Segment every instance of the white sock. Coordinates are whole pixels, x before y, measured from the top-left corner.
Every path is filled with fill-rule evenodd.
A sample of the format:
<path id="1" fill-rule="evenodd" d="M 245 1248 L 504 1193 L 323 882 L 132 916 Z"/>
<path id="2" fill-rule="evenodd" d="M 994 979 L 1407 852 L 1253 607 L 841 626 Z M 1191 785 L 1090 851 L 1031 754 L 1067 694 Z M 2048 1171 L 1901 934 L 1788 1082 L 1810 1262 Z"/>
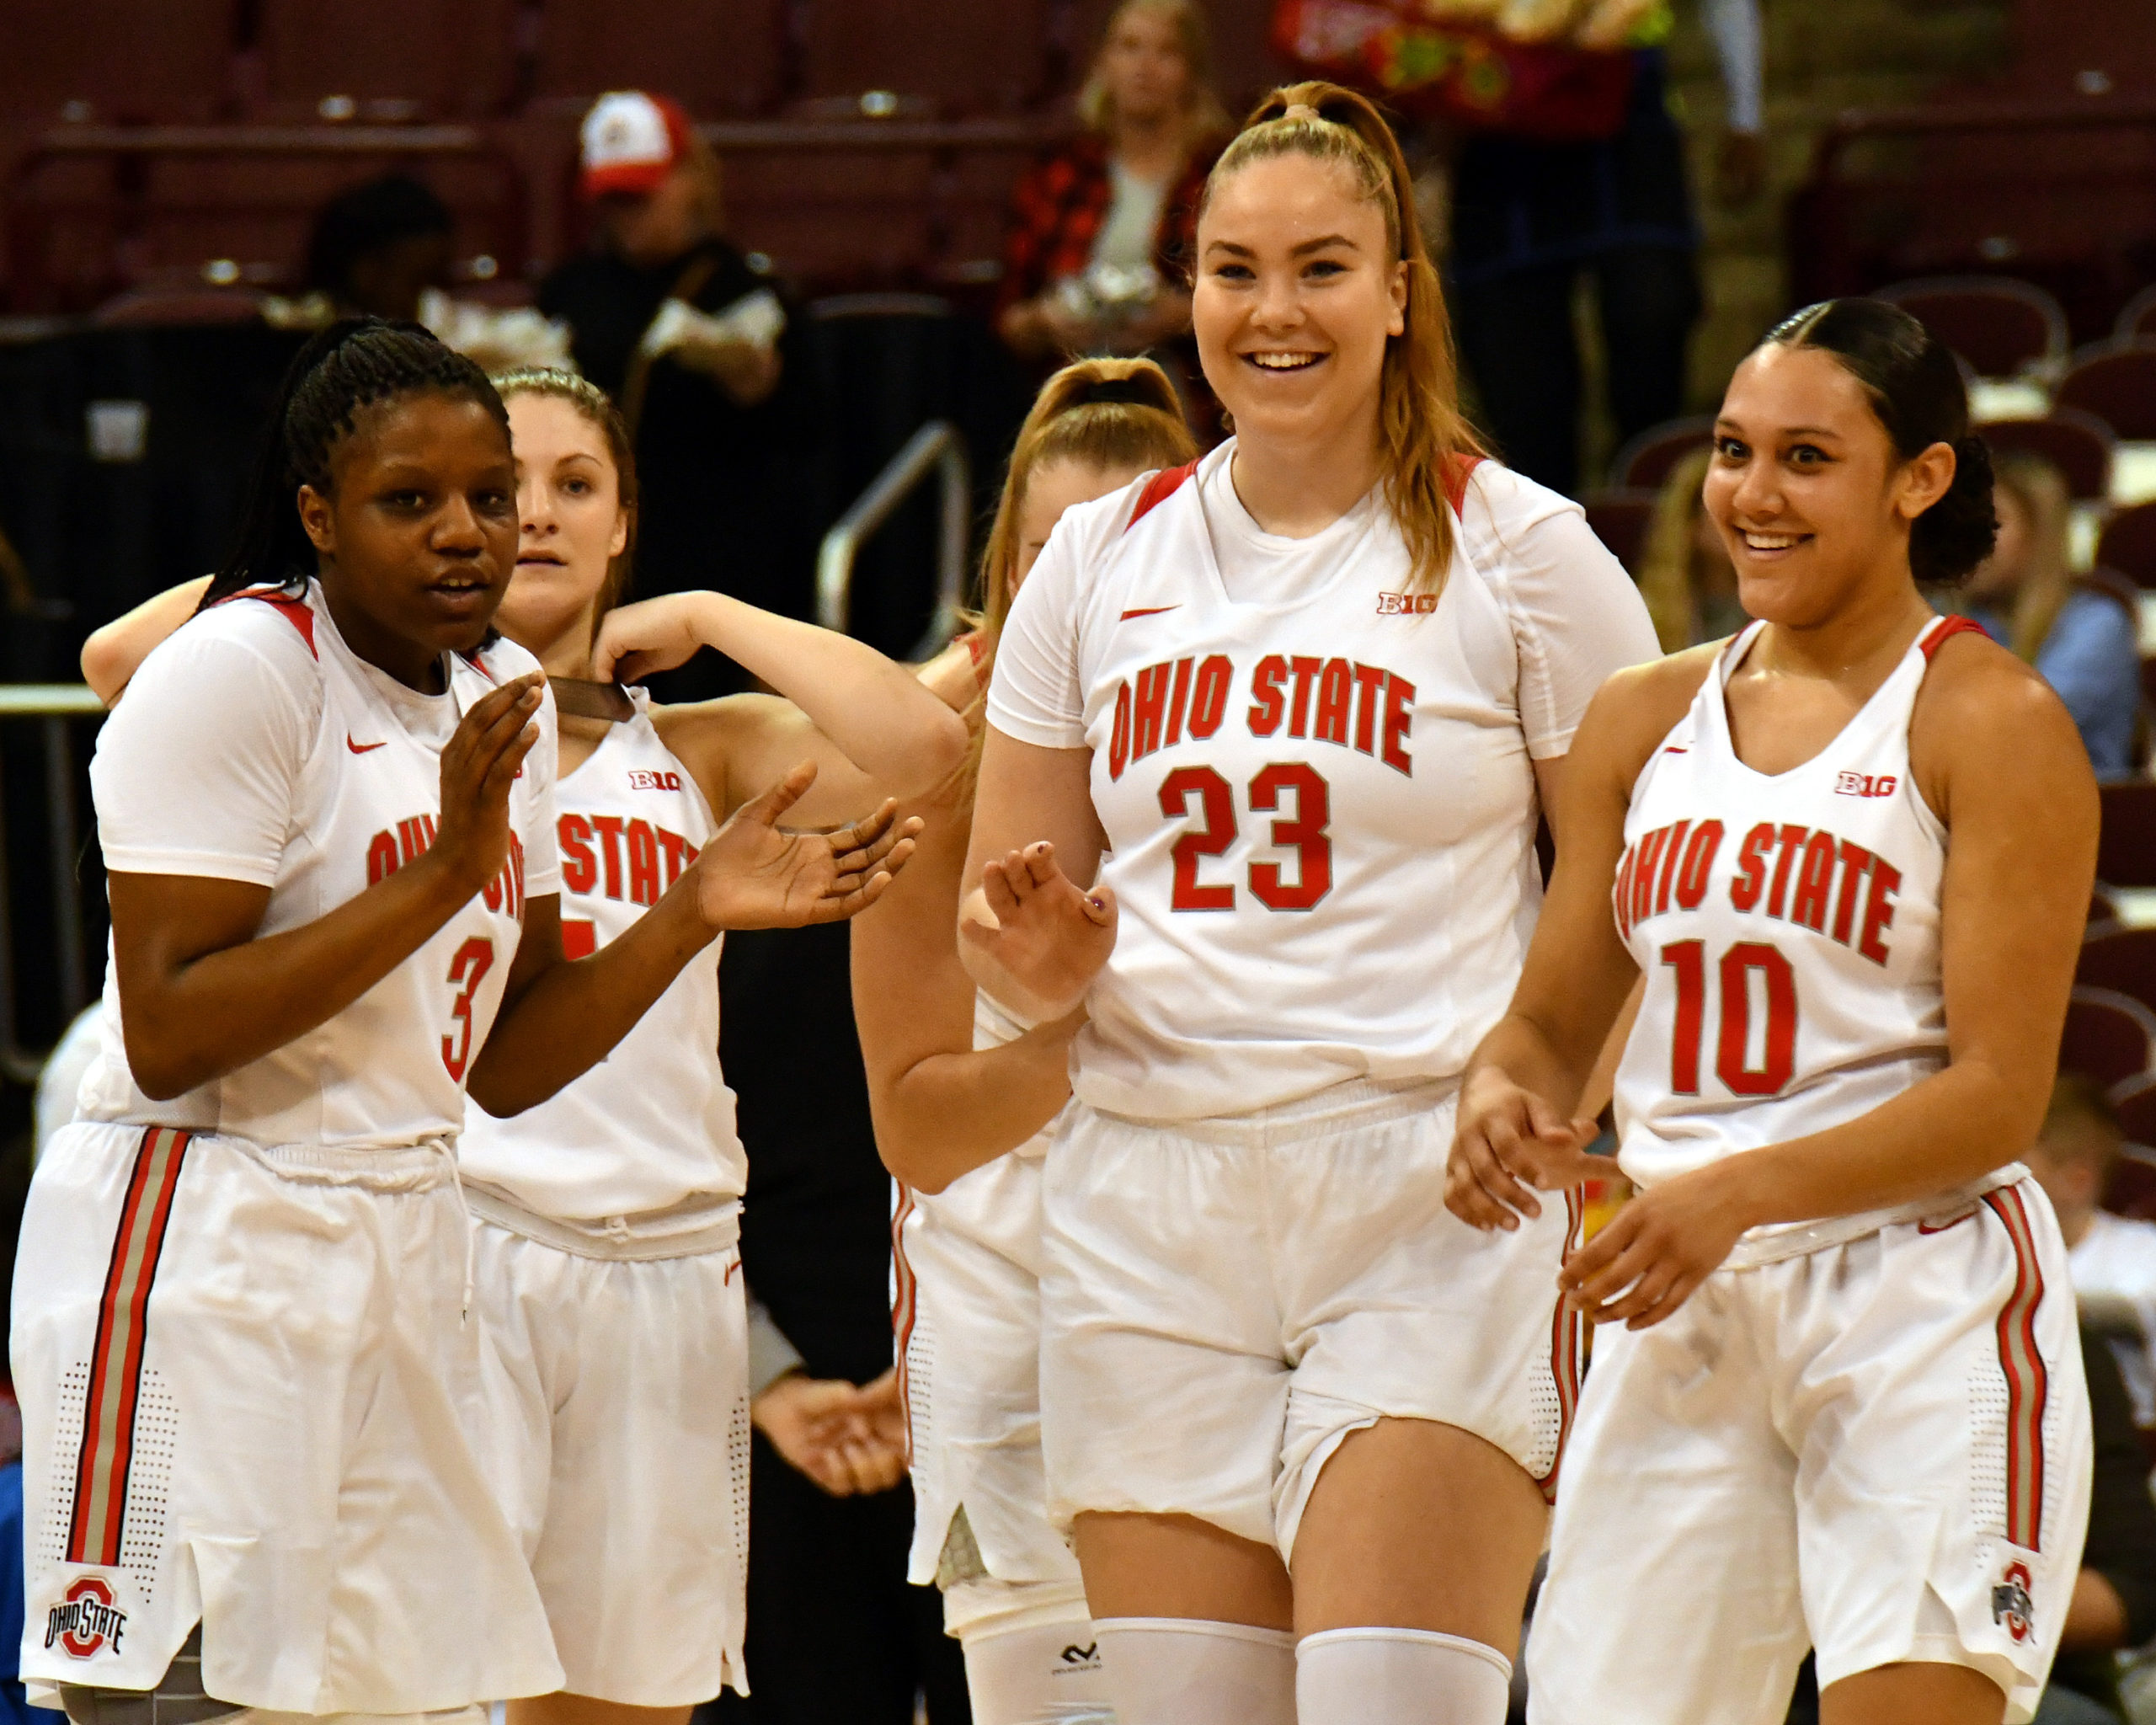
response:
<path id="1" fill-rule="evenodd" d="M 1300 1725 L 1503 1725 L 1508 1709 L 1512 1663 L 1487 1644 L 1439 1632 L 1390 1627 L 1350 1627 L 1304 1637 L 1297 1649 L 1296 1715 Z"/>
<path id="2" fill-rule="evenodd" d="M 1096 1635 L 1089 1623 L 1082 1621 L 1001 1626 L 992 1623 L 960 1635 L 974 1725 L 1113 1725 L 1116 1717 L 1110 1703 Z"/>
<path id="3" fill-rule="evenodd" d="M 1113 1618 L 1094 1621 L 1107 1682 L 1119 1725 L 1296 1725 L 1296 1677 L 1293 1633 L 1220 1621 L 1171 1618 Z"/>

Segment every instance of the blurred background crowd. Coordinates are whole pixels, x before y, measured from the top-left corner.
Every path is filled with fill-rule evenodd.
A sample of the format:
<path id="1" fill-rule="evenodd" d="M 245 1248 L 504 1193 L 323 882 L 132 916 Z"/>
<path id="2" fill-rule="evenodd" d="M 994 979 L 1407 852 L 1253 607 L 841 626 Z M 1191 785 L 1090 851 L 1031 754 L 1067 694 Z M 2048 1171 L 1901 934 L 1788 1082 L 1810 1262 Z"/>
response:
<path id="1" fill-rule="evenodd" d="M 1176 377 L 1201 442 L 1223 432 L 1187 340 L 1186 264 L 1198 189 L 1237 116 L 1275 82 L 1320 74 L 1370 90 L 1396 113 L 1444 273 L 1474 420 L 1503 460 L 1572 496 L 1642 586 L 1665 648 L 1726 634 L 1741 622 L 1731 569 L 1698 504 L 1710 411 L 1735 361 L 1790 307 L 1834 293 L 1881 292 L 1932 323 L 1962 356 L 1999 469 L 1999 550 L 1954 603 L 2038 668 L 2067 700 L 2107 788 L 2100 890 L 2040 1169 L 2068 1227 L 2111 1447 L 2073 1633 L 2085 1658 L 2062 1676 L 2047 1720 L 2156 1719 L 2156 1676 L 2112 1656 L 2156 1636 L 2156 873 L 2146 669 L 2156 631 L 2156 9 L 2031 0 L 7 0 L 0 8 L 0 776 L 1 1247 L 11 1261 L 43 1055 L 97 987 L 103 880 L 80 814 L 93 711 L 67 692 L 87 631 L 221 560 L 264 404 L 306 333 L 350 310 L 418 319 L 487 364 L 571 363 L 616 397 L 633 427 L 643 486 L 638 590 L 716 587 L 907 654 L 934 639 L 1033 387 L 1065 355 L 1151 353 Z M 713 1712 L 803 1722 L 963 1718 L 963 1680 L 932 1594 L 902 1582 L 910 1509 L 889 1374 L 889 1197 L 851 1037 L 844 927 L 729 941 L 724 1057 L 754 1157 L 743 1257 L 760 1306 L 750 1630 L 756 1695 Z M 675 700 L 739 687 L 735 669 L 707 654 L 665 680 Z M 858 1442 L 841 1453 L 813 1441 L 831 1408 L 859 1409 Z"/>

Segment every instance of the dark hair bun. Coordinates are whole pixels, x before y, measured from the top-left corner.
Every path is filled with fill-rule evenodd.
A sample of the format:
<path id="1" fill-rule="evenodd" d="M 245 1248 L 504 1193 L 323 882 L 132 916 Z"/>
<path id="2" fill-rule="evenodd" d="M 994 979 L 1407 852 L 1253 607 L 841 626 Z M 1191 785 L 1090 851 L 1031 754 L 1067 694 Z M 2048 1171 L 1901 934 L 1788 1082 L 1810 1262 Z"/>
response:
<path id="1" fill-rule="evenodd" d="M 1909 554 L 1913 576 L 1920 584 L 1959 584 L 1993 553 L 1999 526 L 1993 505 L 1993 478 L 1989 451 L 1982 437 L 1972 435 L 1960 439 L 1954 446 L 1957 462 L 1954 479 L 1947 492 L 1913 522 Z"/>

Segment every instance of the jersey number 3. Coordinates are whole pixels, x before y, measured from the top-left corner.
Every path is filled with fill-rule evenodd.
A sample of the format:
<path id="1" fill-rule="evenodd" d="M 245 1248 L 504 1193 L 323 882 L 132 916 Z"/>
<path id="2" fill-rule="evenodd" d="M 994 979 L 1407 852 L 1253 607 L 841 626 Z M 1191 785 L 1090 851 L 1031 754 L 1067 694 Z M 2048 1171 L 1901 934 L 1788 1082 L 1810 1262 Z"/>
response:
<path id="1" fill-rule="evenodd" d="M 1329 893 L 1331 884 L 1329 789 L 1326 781 L 1305 762 L 1268 764 L 1251 780 L 1246 793 L 1252 813 L 1271 813 L 1281 809 L 1283 794 L 1292 798 L 1293 814 L 1272 821 L 1271 844 L 1298 852 L 1295 876 L 1289 879 L 1278 861 L 1251 862 L 1247 871 L 1249 889 L 1266 907 L 1277 911 L 1310 911 Z M 1195 799 L 1203 824 L 1182 831 L 1172 846 L 1173 875 L 1171 905 L 1174 911 L 1225 911 L 1234 907 L 1234 886 L 1199 883 L 1200 861 L 1225 854 L 1238 835 L 1233 787 L 1214 768 L 1192 766 L 1177 768 L 1164 778 L 1158 795 L 1164 816 L 1188 820 Z"/>
<path id="2" fill-rule="evenodd" d="M 1793 967 L 1776 947 L 1759 942 L 1741 942 L 1729 947 L 1717 966 L 1721 1013 L 1714 1070 L 1723 1086 L 1735 1096 L 1761 1097 L 1777 1095 L 1793 1076 L 1799 1005 Z M 1672 1038 L 1671 1088 L 1677 1094 L 1698 1095 L 1706 1008 L 1706 967 L 1704 943 L 1694 938 L 1664 945 L 1660 962 L 1675 972 L 1677 1005 Z M 1758 1066 L 1751 1065 L 1752 975 L 1757 970 L 1764 980 L 1766 1021 Z"/>
<path id="3" fill-rule="evenodd" d="M 450 1009 L 456 1025 L 455 1035 L 445 1034 L 441 1039 L 441 1055 L 450 1076 L 462 1083 L 472 1054 L 472 1017 L 473 997 L 480 983 L 491 969 L 494 960 L 494 941 L 483 936 L 468 938 L 456 951 L 447 976 L 451 985 L 462 985 Z"/>

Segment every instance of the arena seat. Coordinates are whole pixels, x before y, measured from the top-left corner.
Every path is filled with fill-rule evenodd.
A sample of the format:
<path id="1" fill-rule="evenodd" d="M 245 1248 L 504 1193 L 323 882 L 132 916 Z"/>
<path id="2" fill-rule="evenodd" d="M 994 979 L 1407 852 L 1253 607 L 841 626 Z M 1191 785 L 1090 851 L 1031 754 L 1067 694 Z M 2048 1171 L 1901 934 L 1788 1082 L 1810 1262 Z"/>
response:
<path id="1" fill-rule="evenodd" d="M 2097 878 L 2105 886 L 2121 888 L 2156 885 L 2156 782 L 2133 780 L 2105 784 L 2100 788 L 2102 812 Z M 2129 988 L 2125 991 L 2143 998 L 2138 990 Z"/>
<path id="2" fill-rule="evenodd" d="M 2115 339 L 2122 343 L 2156 341 L 2156 285 L 2152 285 L 2136 294 L 2121 311 L 2115 329 Z"/>
<path id="3" fill-rule="evenodd" d="M 787 0 L 728 0 L 723 5 L 682 6 L 675 0 L 543 0 L 539 8 L 534 74 L 534 96 L 551 103 L 580 103 L 608 89 L 644 88 L 671 94 L 699 117 L 741 117 L 771 112 L 784 94 Z"/>
<path id="4" fill-rule="evenodd" d="M 102 122 L 204 121 L 215 118 L 232 97 L 237 0 L 6 0 L 0 53 L 0 115 L 40 126 L 67 119 Z"/>
<path id="5" fill-rule="evenodd" d="M 342 0 L 259 0 L 259 45 L 270 106 L 280 117 L 402 120 L 430 118 L 473 119 L 502 112 L 512 88 L 515 0 L 462 0 L 452 6 L 433 0 L 372 0 L 363 8 Z"/>
<path id="6" fill-rule="evenodd" d="M 2156 344 L 2123 344 L 2106 341 L 2079 350 L 2056 393 L 2057 404 L 2082 409 L 2105 421 L 2120 440 L 2156 441 Z"/>
<path id="7" fill-rule="evenodd" d="M 2006 278 L 1953 276 L 1904 281 L 1878 289 L 1873 296 L 1898 305 L 1926 325 L 1983 378 L 2009 378 L 2031 373 L 2056 375 L 2068 357 L 2069 337 L 2065 312 L 2052 295 L 2026 283 Z"/>
<path id="8" fill-rule="evenodd" d="M 1043 96 L 1049 68 L 1048 8 L 1036 0 L 1006 0 L 985 8 L 974 0 L 910 0 L 902 7 L 881 0 L 808 0 L 803 53 L 801 96 L 808 100 L 855 98 L 872 90 L 926 99 L 944 116 L 993 112 L 1017 113 L 1033 105 Z M 951 51 L 962 40 L 965 52 Z"/>
<path id="9" fill-rule="evenodd" d="M 2040 456 L 2058 467 L 2068 480 L 2070 495 L 2077 501 L 2102 501 L 2109 496 L 2115 436 L 2105 422 L 2094 415 L 2073 408 L 2057 408 L 2043 418 L 2012 419 L 1987 422 L 1978 429 L 1993 451 L 2020 451 Z"/>
<path id="10" fill-rule="evenodd" d="M 2156 1007 L 2156 928 L 2126 928 L 2085 940 L 2076 968 L 2076 985 L 2121 993 L 2148 1007 Z"/>
<path id="11" fill-rule="evenodd" d="M 1712 441 L 1713 417 L 1703 415 L 1672 420 L 1641 431 L 1620 447 L 1612 461 L 1609 483 L 1613 487 L 1657 489 L 1682 457 Z"/>
<path id="12" fill-rule="evenodd" d="M 1618 488 L 1590 492 L 1580 500 L 1589 526 L 1607 548 L 1636 579 L 1639 562 L 1658 499 L 1658 494 L 1652 489 Z"/>
<path id="13" fill-rule="evenodd" d="M 2156 501 L 2120 510 L 2105 525 L 2097 542 L 2097 563 L 2126 575 L 2142 589 L 2156 589 Z"/>
<path id="14" fill-rule="evenodd" d="M 2058 1060 L 2058 1070 L 2084 1072 L 2111 1087 L 2156 1070 L 2156 1014 L 2134 997 L 2105 988 L 2078 985 L 2073 991 L 2066 1017 Z"/>
<path id="15" fill-rule="evenodd" d="M 2156 1220 L 2156 1148 L 2149 1147 L 2147 1139 L 2156 1136 L 2156 1087 L 2146 1080 L 2136 1081 L 2126 1093 L 2114 1098 L 2127 1140 L 2123 1156 L 2115 1168 L 2102 1206 L 2112 1213 L 2139 1220 Z"/>

